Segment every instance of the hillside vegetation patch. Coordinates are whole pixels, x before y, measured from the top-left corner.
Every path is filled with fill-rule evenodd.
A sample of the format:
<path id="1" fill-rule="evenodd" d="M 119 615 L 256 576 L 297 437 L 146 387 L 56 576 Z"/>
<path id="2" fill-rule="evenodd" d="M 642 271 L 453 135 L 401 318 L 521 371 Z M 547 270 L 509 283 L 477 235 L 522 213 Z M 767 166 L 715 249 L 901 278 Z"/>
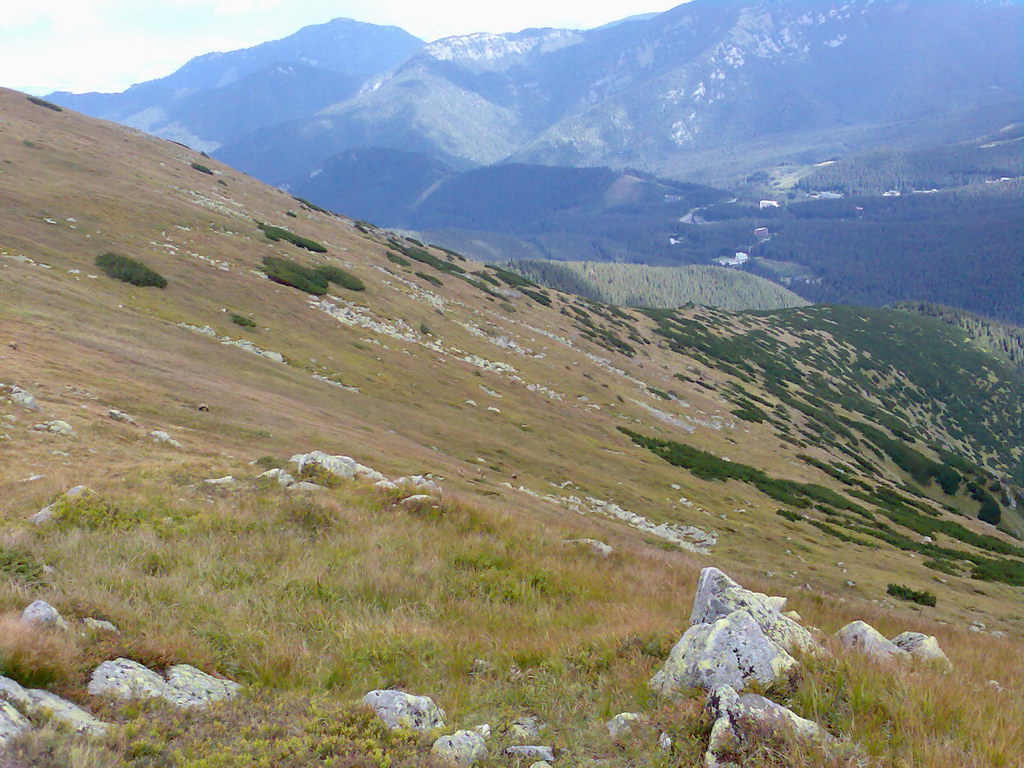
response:
<path id="1" fill-rule="evenodd" d="M 303 249 L 318 253 L 327 253 L 327 248 L 317 242 L 291 232 L 286 229 L 262 223 L 258 223 L 258 227 L 270 241 L 274 242 L 281 241 L 285 241 Z"/>
<path id="2" fill-rule="evenodd" d="M 169 282 L 164 277 L 140 261 L 124 255 L 109 252 L 98 256 L 95 260 L 96 265 L 109 277 L 141 287 L 150 287 L 165 288 Z"/>

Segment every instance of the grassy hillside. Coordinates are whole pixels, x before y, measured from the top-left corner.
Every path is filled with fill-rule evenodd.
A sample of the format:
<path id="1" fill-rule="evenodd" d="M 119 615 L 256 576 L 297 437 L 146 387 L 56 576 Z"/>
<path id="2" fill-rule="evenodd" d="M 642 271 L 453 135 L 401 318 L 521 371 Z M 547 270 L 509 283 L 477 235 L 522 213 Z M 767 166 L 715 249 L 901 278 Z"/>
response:
<path id="1" fill-rule="evenodd" d="M 860 745 L 869 766 L 1013 766 L 1024 748 L 1020 538 L 1021 378 L 949 325 L 895 311 L 816 307 L 737 313 L 701 308 L 645 312 L 598 304 L 304 204 L 177 145 L 32 103 L 22 94 L 0 90 L 0 386 L 0 521 L 0 674 L 62 694 L 118 725 L 96 742 L 45 727 L 23 738 L 6 759 L 14 766 L 430 766 L 430 737 L 385 731 L 357 702 L 371 688 L 393 686 L 435 698 L 452 729 L 492 724 L 490 767 L 515 763 L 501 755 L 511 721 L 531 714 L 547 725 L 539 738 L 558 749 L 557 765 L 699 766 L 711 726 L 697 692 L 672 703 L 655 697 L 646 683 L 685 628 L 697 573 L 713 563 L 755 590 L 783 595 L 834 651 L 833 631 L 858 618 L 891 635 L 908 628 L 936 635 L 955 666 L 952 673 L 868 664 L 841 653 L 812 662 L 769 695 Z M 158 669 L 184 662 L 244 683 L 241 697 L 199 713 L 101 701 L 85 692 L 91 669 L 121 655 Z M 430 473 L 442 489 L 430 503 L 403 504 L 403 494 L 362 481 L 334 482 L 309 493 L 269 486 L 256 475 L 313 449 L 350 456 L 390 477 Z M 121 632 L 44 634 L 25 629 L 15 613 L 41 597 L 70 619 L 110 619 Z M 107 252 L 133 259 L 167 281 L 147 288 L 106 275 L 95 260 Z M 603 723 L 619 711 L 642 712 L 651 724 L 614 743 Z M 822 761 L 790 747 L 750 759 L 751 766 L 818 766 Z M 936 596 L 934 608 L 889 595 L 890 583 Z M 606 559 L 565 539 L 599 539 L 615 549 Z M 55 521 L 36 527 L 28 518 L 55 501 Z M 61 495 L 80 483 L 93 492 L 70 502 Z M 674 739 L 671 752 L 657 747 L 661 731 Z"/>
<path id="2" fill-rule="evenodd" d="M 697 304 L 733 310 L 774 309 L 802 306 L 808 303 L 789 290 L 767 280 L 747 273 L 711 266 L 659 267 L 635 264 L 618 264 L 595 262 L 562 262 L 526 261 L 514 263 L 516 270 L 548 287 L 606 303 L 635 307 L 680 307 L 686 304 Z"/>

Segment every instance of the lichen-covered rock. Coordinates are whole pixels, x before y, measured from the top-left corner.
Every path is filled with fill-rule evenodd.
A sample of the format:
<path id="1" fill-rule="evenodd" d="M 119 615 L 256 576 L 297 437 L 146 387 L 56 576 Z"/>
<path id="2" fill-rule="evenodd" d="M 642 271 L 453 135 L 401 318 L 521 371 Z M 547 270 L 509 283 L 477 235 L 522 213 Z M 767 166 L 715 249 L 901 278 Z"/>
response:
<path id="1" fill-rule="evenodd" d="M 36 600 L 24 609 L 21 615 L 21 620 L 35 626 L 58 629 L 67 629 L 67 624 L 61 615 L 53 606 L 42 600 Z"/>
<path id="2" fill-rule="evenodd" d="M 800 717 L 788 709 L 764 697 L 753 694 L 739 695 L 732 687 L 724 686 L 709 693 L 706 707 L 715 720 L 705 756 L 705 768 L 731 768 L 737 764 L 723 760 L 723 756 L 746 742 L 751 735 L 761 738 L 770 733 L 780 736 L 795 735 L 798 739 L 817 740 L 828 739 L 828 735 L 815 723 Z"/>
<path id="3" fill-rule="evenodd" d="M 119 633 L 118 628 L 112 623 L 108 621 L 89 617 L 82 620 L 87 630 L 100 633 L 108 633 L 115 634 Z"/>
<path id="4" fill-rule="evenodd" d="M 378 481 L 373 485 L 377 488 L 381 490 L 397 490 L 399 486 L 395 483 L 389 480 L 386 479 Z"/>
<path id="5" fill-rule="evenodd" d="M 311 492 L 316 492 L 325 491 L 324 487 L 308 481 L 300 481 L 288 486 L 288 491 Z"/>
<path id="6" fill-rule="evenodd" d="M 537 739 L 540 735 L 544 725 L 536 716 L 529 715 L 519 717 L 511 722 L 507 729 L 507 734 L 508 738 L 520 744 Z"/>
<path id="7" fill-rule="evenodd" d="M 738 610 L 713 622 L 690 627 L 672 650 L 664 666 L 650 681 L 651 688 L 665 696 L 686 688 L 715 689 L 725 685 L 741 691 L 750 680 L 768 683 L 775 680 L 796 664 L 795 659 L 784 649 L 769 639 L 748 611 Z"/>
<path id="8" fill-rule="evenodd" d="M 635 727 L 644 721 L 644 717 L 640 713 L 623 712 L 610 719 L 606 724 L 610 737 L 614 740 L 618 740 L 629 734 Z"/>
<path id="9" fill-rule="evenodd" d="M 15 681 L 9 678 L 0 676 L 0 700 L 8 702 L 21 712 L 27 712 L 32 706 L 32 700 L 27 690 Z"/>
<path id="10" fill-rule="evenodd" d="M 137 426 L 137 423 L 133 417 L 128 414 L 116 409 L 110 409 L 107 415 L 112 420 Z"/>
<path id="11" fill-rule="evenodd" d="M 935 637 L 920 633 L 906 631 L 893 638 L 892 642 L 895 646 L 914 657 L 929 663 L 933 663 L 951 669 L 952 664 L 939 645 Z"/>
<path id="12" fill-rule="evenodd" d="M 24 409 L 32 411 L 38 411 L 39 407 L 35 397 L 19 387 L 15 385 L 10 388 L 9 400 L 15 405 Z"/>
<path id="13" fill-rule="evenodd" d="M 613 552 L 613 548 L 607 544 L 598 540 L 585 538 L 573 539 L 565 540 L 564 543 L 568 545 L 575 545 L 585 547 L 595 554 L 601 557 L 609 557 Z"/>
<path id="14" fill-rule="evenodd" d="M 312 467 L 318 467 L 332 475 L 344 480 L 350 480 L 355 478 L 358 464 L 355 460 L 347 456 L 340 456 L 330 455 L 320 451 L 314 451 L 307 454 L 298 454 L 291 457 L 291 462 L 297 466 L 297 472 L 301 474 L 303 470 Z"/>
<path id="15" fill-rule="evenodd" d="M 461 730 L 449 736 L 443 736 L 437 739 L 432 746 L 431 752 L 443 762 L 456 768 L 461 768 L 473 765 L 487 757 L 488 752 L 483 736 L 473 731 Z"/>
<path id="16" fill-rule="evenodd" d="M 0 747 L 6 746 L 10 741 L 31 728 L 31 724 L 13 705 L 6 701 L 0 701 Z"/>
<path id="17" fill-rule="evenodd" d="M 376 483 L 387 480 L 386 476 L 380 472 L 370 467 L 357 463 L 355 467 L 355 477 L 366 482 Z"/>
<path id="18" fill-rule="evenodd" d="M 92 695 L 111 695 L 120 699 L 143 698 L 161 698 L 178 707 L 199 707 L 234 696 L 242 688 L 239 684 L 231 681 L 213 677 L 189 665 L 177 665 L 169 669 L 166 680 L 157 673 L 132 660 L 122 658 L 101 663 L 93 673 L 87 690 Z"/>
<path id="19" fill-rule="evenodd" d="M 862 621 L 854 621 L 840 629 L 837 634 L 840 644 L 845 648 L 858 651 L 874 658 L 881 660 L 897 659 L 907 657 L 906 652 L 887 639 L 880 633 L 868 624 Z"/>
<path id="20" fill-rule="evenodd" d="M 48 691 L 32 689 L 27 692 L 31 702 L 30 714 L 34 716 L 53 720 L 76 732 L 96 737 L 103 736 L 110 727 L 82 708 Z"/>
<path id="21" fill-rule="evenodd" d="M 414 509 L 420 507 L 430 505 L 436 502 L 436 499 L 432 496 L 425 494 L 415 494 L 402 499 L 400 503 L 405 507 Z"/>
<path id="22" fill-rule="evenodd" d="M 429 697 L 412 695 L 398 690 L 375 690 L 366 694 L 363 699 L 363 704 L 373 709 L 389 728 L 403 728 L 420 731 L 427 731 L 444 727 L 445 713 Z"/>
<path id="23" fill-rule="evenodd" d="M 787 651 L 816 649 L 817 645 L 810 632 L 782 612 L 785 608 L 787 598 L 769 596 L 745 589 L 717 568 L 709 567 L 703 569 L 700 575 L 691 616 L 691 625 L 710 623 L 738 610 L 746 610 L 758 624 L 767 637 Z"/>
<path id="24" fill-rule="evenodd" d="M 554 754 L 551 746 L 533 745 L 522 745 L 520 746 L 511 746 L 505 749 L 505 754 L 510 757 L 517 758 L 523 760 L 535 760 L 550 763 L 554 762 Z"/>
<path id="25" fill-rule="evenodd" d="M 56 420 L 34 425 L 33 430 L 45 432 L 62 436 L 70 436 L 73 432 L 73 427 L 65 421 Z"/>

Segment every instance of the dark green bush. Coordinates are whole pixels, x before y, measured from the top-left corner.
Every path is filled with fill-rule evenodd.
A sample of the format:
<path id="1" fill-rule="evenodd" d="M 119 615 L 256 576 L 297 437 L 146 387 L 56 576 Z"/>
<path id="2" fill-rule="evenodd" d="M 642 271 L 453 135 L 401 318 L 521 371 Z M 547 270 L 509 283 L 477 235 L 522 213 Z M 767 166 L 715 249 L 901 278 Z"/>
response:
<path id="1" fill-rule="evenodd" d="M 214 172 L 208 167 L 200 163 L 192 162 L 191 164 L 191 168 L 199 172 L 209 175 L 214 175 Z"/>
<path id="2" fill-rule="evenodd" d="M 386 254 L 386 258 L 391 262 L 400 266 L 408 267 L 411 266 L 411 262 L 400 256 L 389 251 Z"/>
<path id="3" fill-rule="evenodd" d="M 27 96 L 28 101 L 39 106 L 58 112 L 62 112 L 63 108 L 59 106 L 41 98 L 33 96 Z"/>
<path id="4" fill-rule="evenodd" d="M 265 224 L 259 222 L 258 227 L 265 235 L 270 240 L 275 242 L 282 240 L 289 242 L 296 246 L 313 252 L 324 253 L 327 251 L 326 247 L 312 240 L 295 234 L 283 228 Z"/>
<path id="5" fill-rule="evenodd" d="M 415 275 L 428 282 L 434 285 L 439 287 L 443 286 L 442 281 L 435 276 L 420 272 L 416 272 Z"/>
<path id="6" fill-rule="evenodd" d="M 108 252 L 96 257 L 95 264 L 108 276 L 140 287 L 151 287 L 164 288 L 168 284 L 165 278 L 138 260 L 118 254 Z"/>
<path id="7" fill-rule="evenodd" d="M 243 327 L 255 328 L 257 325 L 253 319 L 249 317 L 232 313 L 230 317 L 232 322 Z"/>
<path id="8" fill-rule="evenodd" d="M 329 282 L 352 291 L 361 291 L 365 290 L 365 285 L 362 280 L 343 269 L 339 267 L 331 265 L 317 266 L 314 271 L 319 275 Z"/>
<path id="9" fill-rule="evenodd" d="M 297 263 L 287 259 L 276 257 L 263 257 L 263 266 L 268 278 L 277 283 L 298 289 L 313 295 L 323 295 L 327 293 L 328 287 L 328 280 L 313 269 L 307 268 Z"/>
<path id="10" fill-rule="evenodd" d="M 934 594 L 926 591 L 918 591 L 902 585 L 890 583 L 887 588 L 887 593 L 892 596 L 905 600 L 931 607 L 936 606 L 936 598 Z"/>

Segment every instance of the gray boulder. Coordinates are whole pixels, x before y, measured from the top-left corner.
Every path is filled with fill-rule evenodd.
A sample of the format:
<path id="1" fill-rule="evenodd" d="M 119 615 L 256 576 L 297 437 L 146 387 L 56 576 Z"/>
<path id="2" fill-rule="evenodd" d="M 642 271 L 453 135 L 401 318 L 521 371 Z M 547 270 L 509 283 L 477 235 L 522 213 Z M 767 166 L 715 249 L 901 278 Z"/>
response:
<path id="1" fill-rule="evenodd" d="M 759 695 L 752 694 L 740 695 L 731 687 L 725 686 L 712 691 L 709 695 L 706 706 L 711 716 L 715 719 L 705 757 L 705 768 L 739 768 L 736 764 L 723 759 L 725 755 L 741 746 L 751 738 L 762 738 L 769 733 L 779 736 L 795 735 L 798 739 L 825 740 L 831 738 L 815 723 L 800 717 L 788 709 Z"/>
<path id="2" fill-rule="evenodd" d="M 893 638 L 892 643 L 901 650 L 920 660 L 948 668 L 952 668 L 952 664 L 939 645 L 936 637 L 914 632 L 906 631 Z"/>
<path id="3" fill-rule="evenodd" d="M 67 623 L 56 609 L 45 601 L 40 600 L 36 600 L 23 610 L 21 616 L 21 620 L 34 626 L 57 629 L 67 629 Z"/>
<path id="4" fill-rule="evenodd" d="M 449 736 L 443 736 L 437 739 L 432 746 L 431 752 L 442 761 L 455 768 L 462 768 L 473 765 L 489 756 L 483 736 L 473 731 L 461 730 Z"/>
<path id="5" fill-rule="evenodd" d="M 444 727 L 445 713 L 429 697 L 412 695 L 396 690 L 375 690 L 366 694 L 363 699 L 363 704 L 373 709 L 389 728 L 403 728 L 420 731 L 427 731 Z"/>
<path id="6" fill-rule="evenodd" d="M 279 468 L 275 468 L 262 473 L 257 476 L 257 481 L 263 480 L 275 483 L 282 487 L 289 487 L 295 483 L 295 478 L 290 474 L 284 470 Z"/>
<path id="7" fill-rule="evenodd" d="M 904 658 L 908 656 L 906 652 L 887 639 L 871 626 L 862 621 L 854 621 L 842 628 L 836 633 L 840 643 L 844 648 L 858 651 L 879 660 L 886 660 Z"/>
<path id="8" fill-rule="evenodd" d="M 288 486 L 288 491 L 311 492 L 318 492 L 326 490 L 322 486 L 306 481 L 300 481 Z"/>
<path id="9" fill-rule="evenodd" d="M 314 451 L 307 454 L 297 454 L 291 457 L 291 462 L 297 466 L 297 472 L 301 474 L 304 469 L 318 467 L 332 475 L 344 480 L 350 480 L 355 478 L 358 464 L 355 460 L 347 456 L 338 456 L 330 455 L 320 451 Z"/>
<path id="10" fill-rule="evenodd" d="M 436 502 L 436 500 L 433 496 L 425 494 L 415 494 L 402 499 L 400 503 L 402 506 L 413 509 L 430 505 Z"/>
<path id="11" fill-rule="evenodd" d="M 88 686 L 88 693 L 92 695 L 109 695 L 121 699 L 144 698 L 161 698 L 175 706 L 186 708 L 200 707 L 235 696 L 242 687 L 237 683 L 211 676 L 189 665 L 177 665 L 169 668 L 166 680 L 157 673 L 132 660 L 122 658 L 101 663 L 93 673 Z"/>
<path id="12" fill-rule="evenodd" d="M 21 408 L 32 411 L 38 411 L 39 407 L 34 396 L 17 386 L 12 386 L 10 392 L 9 399 L 15 405 Z"/>
<path id="13" fill-rule="evenodd" d="M 672 650 L 664 666 L 650 681 L 650 687 L 665 696 L 687 688 L 699 688 L 710 691 L 725 685 L 741 691 L 751 679 L 766 684 L 777 679 L 797 663 L 795 659 L 784 649 L 768 638 L 748 610 L 738 610 L 713 622 L 690 627 Z"/>
<path id="14" fill-rule="evenodd" d="M 535 760 L 550 763 L 554 762 L 555 757 L 551 746 L 529 745 L 523 745 L 521 746 L 511 746 L 505 749 L 505 754 L 510 757 L 516 758 L 522 760 Z"/>
<path id="15" fill-rule="evenodd" d="M 700 575 L 691 616 L 691 625 L 710 623 L 738 610 L 748 611 L 767 637 L 787 651 L 816 649 L 817 645 L 810 632 L 784 613 L 787 598 L 769 596 L 745 589 L 717 568 L 709 567 L 703 569 Z"/>
<path id="16" fill-rule="evenodd" d="M 537 717 L 530 715 L 526 715 L 516 719 L 508 726 L 507 733 L 508 738 L 513 740 L 520 744 L 535 740 L 539 737 L 544 725 Z"/>
<path id="17" fill-rule="evenodd" d="M 110 419 L 123 423 L 126 423 L 131 425 L 138 426 L 136 420 L 128 414 L 116 409 L 110 409 L 107 414 Z"/>
<path id="18" fill-rule="evenodd" d="M 114 624 L 108 621 L 88 617 L 83 620 L 83 624 L 87 630 L 99 633 L 105 633 L 118 634 L 119 630 Z"/>
<path id="19" fill-rule="evenodd" d="M 78 706 L 50 692 L 36 689 L 26 689 L 16 682 L 6 677 L 0 677 L 0 700 L 16 709 L 22 716 L 53 720 L 77 732 L 93 736 L 101 736 L 105 734 L 109 726 Z"/>
<path id="20" fill-rule="evenodd" d="M 48 523 L 53 520 L 57 512 L 57 508 L 60 502 L 74 499 L 82 496 L 86 494 L 93 493 L 87 487 L 80 485 L 72 488 L 65 492 L 62 498 L 45 507 L 30 517 L 29 521 L 36 525 L 42 525 Z"/>
<path id="21" fill-rule="evenodd" d="M 53 434 L 63 436 L 70 436 L 73 432 L 73 428 L 68 422 L 57 420 L 34 425 L 33 429 L 37 431 L 47 432 Z"/>

